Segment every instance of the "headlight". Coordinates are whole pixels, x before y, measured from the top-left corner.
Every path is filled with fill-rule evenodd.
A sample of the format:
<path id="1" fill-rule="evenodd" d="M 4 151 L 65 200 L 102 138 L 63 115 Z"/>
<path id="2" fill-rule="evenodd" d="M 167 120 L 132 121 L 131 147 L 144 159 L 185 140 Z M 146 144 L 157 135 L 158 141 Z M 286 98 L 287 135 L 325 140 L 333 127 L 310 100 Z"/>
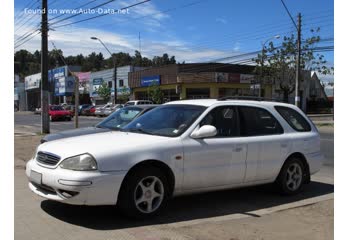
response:
<path id="1" fill-rule="evenodd" d="M 97 164 L 94 158 L 89 154 L 84 154 L 80 155 L 68 158 L 63 161 L 62 162 L 60 165 L 61 168 L 72 170 L 82 171 L 86 171 L 97 170 Z"/>

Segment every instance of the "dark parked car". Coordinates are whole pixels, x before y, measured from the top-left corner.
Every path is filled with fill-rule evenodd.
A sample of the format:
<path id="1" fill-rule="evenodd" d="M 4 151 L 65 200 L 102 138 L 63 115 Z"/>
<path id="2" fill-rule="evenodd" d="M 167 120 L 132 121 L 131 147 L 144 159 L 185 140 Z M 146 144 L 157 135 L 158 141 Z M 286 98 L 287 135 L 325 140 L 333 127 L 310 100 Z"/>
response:
<path id="1" fill-rule="evenodd" d="M 89 127 L 64 131 L 56 133 L 46 135 L 45 137 L 41 139 L 41 143 L 42 143 L 59 139 L 71 137 L 91 134 L 103 132 L 113 131 L 122 129 L 123 127 L 134 119 L 135 119 L 159 105 L 137 105 L 135 106 L 129 106 L 121 108 L 93 127 Z"/>
<path id="2" fill-rule="evenodd" d="M 87 108 L 93 106 L 90 104 L 83 104 L 79 106 L 78 114 L 81 115 L 83 110 Z"/>

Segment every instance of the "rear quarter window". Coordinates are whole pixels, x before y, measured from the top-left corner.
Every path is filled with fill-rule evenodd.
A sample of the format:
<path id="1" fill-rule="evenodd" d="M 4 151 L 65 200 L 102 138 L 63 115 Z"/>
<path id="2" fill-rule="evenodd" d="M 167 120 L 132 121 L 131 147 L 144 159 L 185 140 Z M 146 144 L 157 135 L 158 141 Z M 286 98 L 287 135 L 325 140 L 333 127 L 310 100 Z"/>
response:
<path id="1" fill-rule="evenodd" d="M 271 113 L 264 109 L 256 107 L 246 106 L 237 107 L 239 111 L 240 125 L 240 136 L 261 136 L 268 135 L 283 134 L 283 129 L 277 120 L 273 116 Z"/>
<path id="2" fill-rule="evenodd" d="M 288 107 L 279 106 L 275 106 L 275 108 L 277 111 L 286 121 L 293 129 L 299 132 L 306 132 L 311 131 L 311 126 L 303 116 L 295 110 Z"/>

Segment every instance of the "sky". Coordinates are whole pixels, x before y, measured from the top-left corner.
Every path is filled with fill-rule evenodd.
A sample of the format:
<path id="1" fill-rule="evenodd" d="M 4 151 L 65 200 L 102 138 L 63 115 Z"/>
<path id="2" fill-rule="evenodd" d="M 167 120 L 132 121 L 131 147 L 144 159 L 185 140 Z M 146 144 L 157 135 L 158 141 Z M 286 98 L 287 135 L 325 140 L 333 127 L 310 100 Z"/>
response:
<path id="1" fill-rule="evenodd" d="M 262 44 L 270 39 L 278 46 L 283 36 L 289 36 L 296 33 L 296 29 L 283 6 L 281 0 L 153 0 L 128 9 L 118 13 L 117 10 L 144 0 L 75 0 L 48 0 L 50 29 L 49 34 L 49 51 L 53 48 L 52 42 L 57 48 L 62 49 L 64 56 L 80 54 L 87 55 L 94 51 L 102 52 L 107 59 L 110 55 L 98 41 L 89 39 L 93 36 L 102 40 L 111 52 L 129 52 L 132 56 L 136 50 L 141 50 L 142 55 L 150 58 L 167 52 L 170 56 L 174 55 L 179 62 L 203 62 L 210 61 L 234 63 L 243 63 L 255 55 L 232 57 L 261 50 Z M 297 13 L 302 13 L 302 39 L 308 38 L 311 34 L 310 30 L 320 27 L 319 37 L 323 40 L 316 46 L 334 46 L 334 2 L 330 0 L 284 0 L 295 22 L 297 22 Z M 33 52 L 40 49 L 40 35 L 30 34 L 39 26 L 41 14 L 33 10 L 42 2 L 35 0 L 15 0 L 15 51 L 23 49 Z M 319 53 L 324 54 L 329 66 L 333 66 L 334 60 L 333 51 Z M 87 10 L 78 16 L 66 12 L 74 10 Z M 333 76 L 321 77 L 326 81 L 332 81 Z M 97 17 L 88 21 L 76 22 L 91 17 Z M 277 35 L 281 35 L 281 39 L 273 39 Z M 97 6 L 106 2 L 110 3 L 99 7 Z M 102 13 L 110 13 L 103 17 Z M 61 10 L 67 11 L 62 15 Z"/>

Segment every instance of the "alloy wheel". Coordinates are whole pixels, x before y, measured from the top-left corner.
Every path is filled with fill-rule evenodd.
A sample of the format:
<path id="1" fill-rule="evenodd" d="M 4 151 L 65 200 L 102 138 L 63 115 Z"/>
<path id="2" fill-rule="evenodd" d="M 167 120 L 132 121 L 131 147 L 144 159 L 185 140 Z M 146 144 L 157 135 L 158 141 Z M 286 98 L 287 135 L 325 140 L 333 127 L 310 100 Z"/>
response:
<path id="1" fill-rule="evenodd" d="M 294 191 L 298 189 L 302 183 L 302 176 L 303 172 L 302 171 L 302 167 L 297 163 L 293 163 L 288 167 L 286 177 L 286 184 L 287 188 L 291 191 Z"/>
<path id="2" fill-rule="evenodd" d="M 136 206 L 138 210 L 144 213 L 151 213 L 157 210 L 160 206 L 163 200 L 164 196 L 164 187 L 162 181 L 158 178 L 154 176 L 150 176 L 143 178 L 137 185 L 135 189 L 134 196 L 134 201 Z"/>

